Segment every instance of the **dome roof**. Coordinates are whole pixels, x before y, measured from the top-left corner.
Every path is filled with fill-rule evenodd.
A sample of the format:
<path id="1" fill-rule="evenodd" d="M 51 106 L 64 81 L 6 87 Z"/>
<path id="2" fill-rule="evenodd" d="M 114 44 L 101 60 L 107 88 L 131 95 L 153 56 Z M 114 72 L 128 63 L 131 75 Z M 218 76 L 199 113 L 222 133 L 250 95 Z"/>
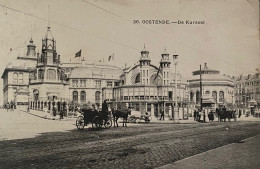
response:
<path id="1" fill-rule="evenodd" d="M 201 69 L 201 74 L 219 74 L 220 72 L 218 70 L 210 69 L 207 67 L 207 63 L 205 63 L 204 66 L 205 67 Z M 199 75 L 200 74 L 200 70 L 197 70 L 192 72 L 194 76 L 195 75 Z"/>

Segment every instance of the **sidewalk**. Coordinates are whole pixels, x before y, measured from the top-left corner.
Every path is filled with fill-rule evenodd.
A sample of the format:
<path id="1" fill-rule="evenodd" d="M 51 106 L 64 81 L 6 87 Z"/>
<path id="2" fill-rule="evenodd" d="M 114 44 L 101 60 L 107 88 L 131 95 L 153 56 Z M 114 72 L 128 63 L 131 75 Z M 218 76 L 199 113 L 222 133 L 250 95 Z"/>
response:
<path id="1" fill-rule="evenodd" d="M 26 111 L 28 110 L 19 110 L 25 112 L 32 115 L 42 118 L 50 120 L 60 120 L 60 117 L 59 115 L 53 116 L 49 113 L 46 114 L 44 111 L 38 110 L 33 110 L 31 108 L 29 112 Z M 74 118 L 63 117 L 65 118 L 61 119 L 63 121 L 67 121 L 73 120 L 77 119 L 73 117 Z"/>
<path id="2" fill-rule="evenodd" d="M 237 143 L 234 143 L 214 149 L 195 155 L 167 165 L 157 168 L 160 169 L 191 169 L 189 168 L 196 169 L 250 169 L 254 169 L 259 168 L 260 164 L 259 158 L 260 156 L 260 135 L 258 135 L 241 141 Z"/>
<path id="3" fill-rule="evenodd" d="M 171 124 L 174 123 L 178 124 L 179 123 L 183 124 L 198 123 L 198 122 L 193 120 L 193 117 L 189 117 L 188 119 L 184 120 L 178 120 L 177 122 L 173 120 L 169 120 L 169 118 L 165 117 L 165 119 L 164 120 L 160 120 L 156 118 L 152 118 L 150 122 L 154 124 L 155 122 L 156 124 L 163 123 L 167 123 Z"/>

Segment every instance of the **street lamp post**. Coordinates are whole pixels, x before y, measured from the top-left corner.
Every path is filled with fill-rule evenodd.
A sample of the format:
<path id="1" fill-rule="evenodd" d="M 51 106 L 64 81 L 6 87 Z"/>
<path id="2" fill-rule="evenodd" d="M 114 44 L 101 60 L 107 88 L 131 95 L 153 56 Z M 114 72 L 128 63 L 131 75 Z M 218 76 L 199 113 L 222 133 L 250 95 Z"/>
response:
<path id="1" fill-rule="evenodd" d="M 177 122 L 178 122 L 179 118 L 178 101 L 177 103 L 177 73 L 176 69 L 178 61 L 178 55 L 173 55 L 173 60 L 175 67 L 175 100 L 174 115 L 174 121 Z"/>

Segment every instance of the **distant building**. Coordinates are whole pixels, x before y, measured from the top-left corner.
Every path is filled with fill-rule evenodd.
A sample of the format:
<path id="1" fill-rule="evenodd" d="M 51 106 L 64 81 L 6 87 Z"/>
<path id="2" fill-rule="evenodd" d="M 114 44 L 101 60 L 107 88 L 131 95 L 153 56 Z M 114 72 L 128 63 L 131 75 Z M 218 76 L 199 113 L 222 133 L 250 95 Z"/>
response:
<path id="1" fill-rule="evenodd" d="M 238 108 L 243 109 L 249 109 L 250 107 L 251 111 L 253 111 L 252 109 L 256 108 L 260 108 L 260 72 L 257 68 L 257 72 L 253 75 L 250 75 L 250 74 L 246 76 L 240 75 L 240 76 L 236 78 L 235 87 L 235 104 Z"/>
<path id="2" fill-rule="evenodd" d="M 33 43 L 33 42 L 32 38 L 29 42 L 30 42 L 27 46 L 27 51 L 25 56 L 21 56 L 19 55 L 15 63 L 10 63 L 5 69 L 3 73 L 1 78 L 3 79 L 3 103 L 13 102 L 17 105 L 28 105 L 29 85 L 30 72 L 35 68 L 37 61 L 36 54 L 36 50 L 35 52 L 36 47 Z"/>
<path id="3" fill-rule="evenodd" d="M 234 102 L 234 78 L 227 75 L 221 75 L 219 71 L 208 68 L 207 64 L 205 62 L 204 69 L 203 67 L 201 71 L 202 81 L 202 103 L 203 107 L 214 108 L 221 106 L 232 106 Z M 191 103 L 194 107 L 199 108 L 200 108 L 201 99 L 200 94 L 200 70 L 197 70 L 191 73 L 193 74 L 192 78 L 188 80 L 189 82 L 189 99 Z"/>

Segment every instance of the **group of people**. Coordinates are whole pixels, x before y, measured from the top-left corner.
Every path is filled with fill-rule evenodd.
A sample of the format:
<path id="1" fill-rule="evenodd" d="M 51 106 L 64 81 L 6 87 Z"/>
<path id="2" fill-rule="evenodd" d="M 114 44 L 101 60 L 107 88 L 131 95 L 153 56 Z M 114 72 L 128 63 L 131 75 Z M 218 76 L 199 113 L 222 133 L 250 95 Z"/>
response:
<path id="1" fill-rule="evenodd" d="M 64 117 L 64 115 L 66 115 L 67 110 L 66 106 L 63 106 L 60 111 L 59 113 L 60 117 L 60 119 L 63 119 Z M 52 116 L 56 117 L 58 112 L 58 110 L 56 106 L 54 104 L 52 111 Z M 47 115 L 49 112 L 49 110 L 47 106 L 44 106 L 43 110 L 46 114 L 46 118 L 47 116 Z"/>
<path id="2" fill-rule="evenodd" d="M 10 111 L 14 111 L 15 107 L 15 104 L 12 102 L 9 103 L 8 101 L 4 106 L 4 107 L 7 111 L 8 112 L 10 108 Z"/>
<path id="3" fill-rule="evenodd" d="M 195 121 L 201 122 L 205 122 L 206 121 L 205 116 L 205 110 L 198 109 L 198 110 L 195 109 L 193 114 L 194 120 Z"/>

